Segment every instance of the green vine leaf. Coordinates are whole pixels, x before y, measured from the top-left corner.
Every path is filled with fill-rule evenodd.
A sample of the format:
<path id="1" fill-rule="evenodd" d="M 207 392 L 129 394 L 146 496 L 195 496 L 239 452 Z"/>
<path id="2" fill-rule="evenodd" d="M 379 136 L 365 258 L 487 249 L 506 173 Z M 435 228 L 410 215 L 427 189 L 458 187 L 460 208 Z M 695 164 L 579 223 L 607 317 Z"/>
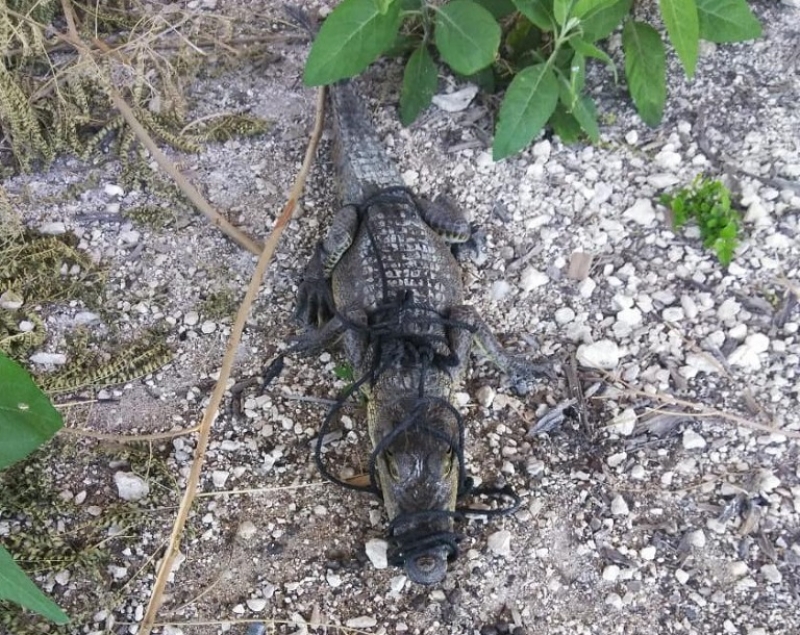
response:
<path id="1" fill-rule="evenodd" d="M 588 95 L 582 95 L 572 109 L 571 113 L 574 118 L 579 122 L 580 126 L 593 143 L 597 143 L 600 139 L 599 126 L 598 126 L 596 105 L 593 99 Z"/>
<path id="2" fill-rule="evenodd" d="M 637 109 L 643 121 L 652 126 L 657 125 L 661 120 L 666 99 L 666 56 L 664 46 L 658 33 L 653 27 L 645 23 L 629 20 L 623 30 L 622 41 L 625 58 L 625 72 L 629 90 Z"/>
<path id="3" fill-rule="evenodd" d="M 549 121 L 556 135 L 566 144 L 575 143 L 580 139 L 582 130 L 581 125 L 573 115 L 567 112 L 563 105 L 559 103 L 556 108 Z"/>
<path id="4" fill-rule="evenodd" d="M 401 123 L 405 126 L 410 125 L 429 104 L 436 90 L 438 77 L 436 66 L 425 45 L 416 49 L 409 58 L 404 71 L 400 100 L 400 113 Z"/>
<path id="5" fill-rule="evenodd" d="M 518 10 L 535 25 L 541 30 L 546 32 L 553 31 L 555 24 L 555 18 L 553 14 L 553 0 L 513 0 Z"/>
<path id="6" fill-rule="evenodd" d="M 42 615 L 56 624 L 65 624 L 69 623 L 69 617 L 31 581 L 4 548 L 0 545 L 0 599 L 8 600 Z"/>
<path id="7" fill-rule="evenodd" d="M 630 12 L 633 0 L 578 0 L 573 13 L 580 19 L 583 32 L 583 39 L 593 42 L 607 38 Z"/>
<path id="8" fill-rule="evenodd" d="M 717 43 L 735 42 L 758 38 L 762 36 L 762 28 L 760 23 L 751 12 L 746 0 L 696 0 L 699 22 L 700 38 Z"/>
<path id="9" fill-rule="evenodd" d="M 591 57 L 599 60 L 605 63 L 614 76 L 614 82 L 618 83 L 618 75 L 616 66 L 610 56 L 600 49 L 589 42 L 577 37 L 574 37 L 569 40 L 569 44 L 576 52 L 580 53 L 585 57 Z"/>
<path id="10" fill-rule="evenodd" d="M 514 12 L 516 8 L 512 0 L 475 0 L 475 2 L 489 11 L 495 19 L 502 19 Z"/>
<path id="11" fill-rule="evenodd" d="M 311 86 L 329 84 L 358 74 L 364 70 L 383 52 L 393 45 L 401 22 L 400 2 L 392 1 L 383 13 L 373 0 L 343 0 L 333 11 L 324 22 L 312 46 L 304 71 L 304 83 Z"/>
<path id="12" fill-rule="evenodd" d="M 671 41 L 685 70 L 687 77 L 692 78 L 695 72 L 699 51 L 699 27 L 698 12 L 695 0 L 659 0 L 660 9 Z"/>
<path id="13" fill-rule="evenodd" d="M 543 127 L 555 110 L 559 96 L 558 81 L 548 64 L 537 64 L 524 69 L 511 81 L 500 109 L 493 147 L 493 160 L 499 160 L 524 149 Z"/>
<path id="14" fill-rule="evenodd" d="M 558 25 L 563 26 L 565 25 L 570 14 L 570 10 L 573 0 L 553 0 L 553 14 Z"/>
<path id="15" fill-rule="evenodd" d="M 492 64 L 499 48 L 501 36 L 501 30 L 491 13 L 478 4 L 469 0 L 455 0 L 438 9 L 436 19 L 435 44 L 445 62 L 456 72 L 465 75 L 470 75 Z"/>
<path id="16" fill-rule="evenodd" d="M 60 414 L 52 405 L 47 397 L 32 380 L 26 370 L 4 355 L 0 353 L 0 425 L 0 469 L 4 469 L 25 457 L 42 444 L 51 438 L 62 426 L 62 419 Z"/>

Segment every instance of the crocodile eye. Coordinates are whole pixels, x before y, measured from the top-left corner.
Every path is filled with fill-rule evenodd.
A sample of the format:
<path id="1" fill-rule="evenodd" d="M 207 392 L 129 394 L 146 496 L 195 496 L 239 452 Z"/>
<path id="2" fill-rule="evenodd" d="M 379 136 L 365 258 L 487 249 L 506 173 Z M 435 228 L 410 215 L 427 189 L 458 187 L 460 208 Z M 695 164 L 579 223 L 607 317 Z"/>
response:
<path id="1" fill-rule="evenodd" d="M 399 479 L 399 473 L 395 459 L 393 453 L 387 449 L 388 450 L 384 450 L 384 455 L 385 461 L 389 475 L 393 480 L 398 481 Z"/>
<path id="2" fill-rule="evenodd" d="M 451 474 L 454 465 L 455 459 L 453 448 L 452 447 L 448 449 L 443 462 L 443 476 L 447 477 Z"/>

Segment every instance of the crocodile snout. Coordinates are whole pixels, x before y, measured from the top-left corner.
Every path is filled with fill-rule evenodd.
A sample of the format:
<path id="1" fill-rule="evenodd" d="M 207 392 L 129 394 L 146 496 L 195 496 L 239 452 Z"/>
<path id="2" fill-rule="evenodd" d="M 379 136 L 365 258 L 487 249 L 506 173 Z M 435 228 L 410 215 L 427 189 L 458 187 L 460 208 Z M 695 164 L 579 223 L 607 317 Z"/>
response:
<path id="1" fill-rule="evenodd" d="M 413 557 L 407 560 L 405 564 L 405 570 L 410 580 L 415 583 L 427 585 L 435 584 L 443 580 L 447 571 L 448 553 L 446 549 L 442 548 L 436 548 Z"/>

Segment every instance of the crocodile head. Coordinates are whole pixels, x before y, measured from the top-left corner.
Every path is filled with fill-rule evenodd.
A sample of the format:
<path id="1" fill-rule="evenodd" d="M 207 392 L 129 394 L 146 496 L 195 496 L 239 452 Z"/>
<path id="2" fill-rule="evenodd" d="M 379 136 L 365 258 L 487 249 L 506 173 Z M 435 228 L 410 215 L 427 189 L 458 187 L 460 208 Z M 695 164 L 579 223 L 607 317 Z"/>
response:
<path id="1" fill-rule="evenodd" d="M 452 531 L 453 517 L 459 487 L 460 471 L 458 449 L 460 442 L 458 421 L 453 410 L 439 402 L 404 397 L 395 399 L 390 404 L 375 408 L 372 413 L 370 431 L 376 449 L 375 466 L 384 503 L 390 520 L 393 564 L 404 566 L 409 579 L 419 584 L 435 584 L 445 577 L 448 560 L 455 552 L 455 535 Z"/>

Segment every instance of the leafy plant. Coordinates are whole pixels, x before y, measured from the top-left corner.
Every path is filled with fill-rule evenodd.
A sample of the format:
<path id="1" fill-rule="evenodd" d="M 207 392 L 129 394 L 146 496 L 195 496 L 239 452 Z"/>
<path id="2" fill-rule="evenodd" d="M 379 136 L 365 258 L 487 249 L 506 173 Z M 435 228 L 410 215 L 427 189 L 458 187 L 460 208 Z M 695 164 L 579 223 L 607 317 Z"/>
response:
<path id="1" fill-rule="evenodd" d="M 53 436 L 62 425 L 61 417 L 44 394 L 34 383 L 26 371 L 4 355 L 0 353 L 0 386 L 4 387 L 0 394 L 0 469 L 5 469 L 25 457 Z M 0 599 L 6 599 L 38 613 L 58 624 L 66 624 L 69 620 L 68 616 L 33 584 L 5 549 L 0 545 Z"/>
<path id="2" fill-rule="evenodd" d="M 699 226 L 704 246 L 714 250 L 720 262 L 724 265 L 729 265 L 738 242 L 739 214 L 731 207 L 730 192 L 726 186 L 718 180 L 707 179 L 698 174 L 690 187 L 683 188 L 673 194 L 665 194 L 660 197 L 660 202 L 672 210 L 674 227 L 679 228 L 686 224 L 690 219 L 694 219 Z"/>
<path id="3" fill-rule="evenodd" d="M 488 89 L 508 87 L 499 112 L 493 148 L 495 161 L 522 150 L 548 122 L 562 139 L 569 143 L 583 134 L 593 141 L 600 139 L 595 101 L 585 91 L 586 63 L 593 58 L 608 66 L 616 81 L 617 73 L 613 59 L 597 45 L 622 24 L 622 44 L 625 57 L 624 71 L 631 97 L 642 119 L 651 126 L 660 123 L 666 99 L 666 51 L 660 34 L 651 25 L 633 18 L 633 0 L 451 0 L 443 4 L 427 0 L 342 0 L 322 25 L 306 62 L 304 81 L 310 85 L 328 84 L 359 74 L 382 54 L 407 55 L 400 99 L 400 117 L 404 125 L 410 124 L 430 103 L 438 82 L 434 53 L 456 73 Z M 659 0 L 659 6 L 670 40 L 689 79 L 695 74 L 700 38 L 715 42 L 734 42 L 760 37 L 761 27 L 744 0 Z"/>

